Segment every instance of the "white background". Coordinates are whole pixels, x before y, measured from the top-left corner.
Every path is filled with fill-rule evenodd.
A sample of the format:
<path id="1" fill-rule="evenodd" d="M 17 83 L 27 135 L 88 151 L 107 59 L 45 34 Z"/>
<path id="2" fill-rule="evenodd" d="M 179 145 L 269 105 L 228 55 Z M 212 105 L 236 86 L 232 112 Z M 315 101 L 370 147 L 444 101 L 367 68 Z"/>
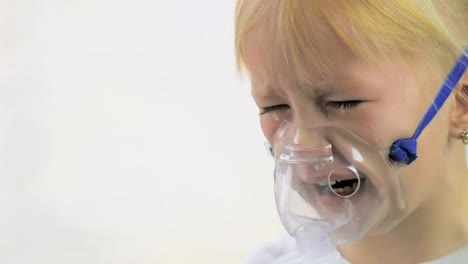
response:
<path id="1" fill-rule="evenodd" d="M 274 208 L 272 164 L 264 149 L 256 108 L 250 97 L 249 83 L 238 78 L 235 68 L 234 47 L 234 0 L 132 0 L 0 0 L 0 263 L 55 264 L 116 263 L 185 263 L 221 264 L 239 263 L 258 245 L 284 233 Z"/>

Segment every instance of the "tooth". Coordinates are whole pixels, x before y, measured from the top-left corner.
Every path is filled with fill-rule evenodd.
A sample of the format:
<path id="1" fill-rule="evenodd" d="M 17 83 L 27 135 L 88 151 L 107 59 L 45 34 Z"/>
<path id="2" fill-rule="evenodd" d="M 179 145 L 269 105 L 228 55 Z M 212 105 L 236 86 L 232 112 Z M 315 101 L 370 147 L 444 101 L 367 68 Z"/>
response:
<path id="1" fill-rule="evenodd" d="M 352 188 L 348 186 L 347 186 L 343 188 L 343 192 L 346 193 L 352 194 Z"/>
<path id="2" fill-rule="evenodd" d="M 343 188 L 335 188 L 333 189 L 336 193 L 341 194 L 343 192 Z"/>
<path id="3" fill-rule="evenodd" d="M 327 185 L 327 183 L 325 182 L 319 182 L 318 185 L 322 187 L 328 186 Z"/>
<path id="4" fill-rule="evenodd" d="M 337 183 L 338 182 L 334 180 L 330 180 L 330 185 L 333 185 Z"/>
<path id="5" fill-rule="evenodd" d="M 358 183 L 356 181 L 355 183 L 353 183 L 352 189 L 354 192 L 357 188 Z"/>

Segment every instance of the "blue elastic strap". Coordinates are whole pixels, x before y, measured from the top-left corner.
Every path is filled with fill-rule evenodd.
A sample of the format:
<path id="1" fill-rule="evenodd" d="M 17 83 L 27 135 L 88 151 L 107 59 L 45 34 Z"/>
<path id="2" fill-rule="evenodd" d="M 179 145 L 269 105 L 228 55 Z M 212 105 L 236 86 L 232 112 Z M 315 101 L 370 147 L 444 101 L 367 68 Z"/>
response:
<path id="1" fill-rule="evenodd" d="M 417 159 L 417 141 L 419 137 L 424 130 L 442 107 L 445 102 L 454 90 L 462 78 L 468 66 L 468 46 L 464 53 L 458 61 L 446 80 L 436 98 L 424 117 L 412 138 L 406 139 L 400 139 L 393 143 L 391 147 L 389 156 L 392 161 L 399 163 L 410 164 Z"/>

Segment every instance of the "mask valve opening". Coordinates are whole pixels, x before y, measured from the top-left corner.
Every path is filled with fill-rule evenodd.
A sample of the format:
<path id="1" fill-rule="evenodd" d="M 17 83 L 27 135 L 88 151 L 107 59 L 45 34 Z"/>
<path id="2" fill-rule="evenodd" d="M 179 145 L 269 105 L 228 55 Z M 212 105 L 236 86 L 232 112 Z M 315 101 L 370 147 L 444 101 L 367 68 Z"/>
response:
<path id="1" fill-rule="evenodd" d="M 365 180 L 365 178 L 361 179 L 357 170 L 353 167 L 346 167 L 344 168 L 337 168 L 330 172 L 328 176 L 328 186 L 331 191 L 336 195 L 340 197 L 347 198 L 353 197 L 359 190 L 362 184 Z"/>

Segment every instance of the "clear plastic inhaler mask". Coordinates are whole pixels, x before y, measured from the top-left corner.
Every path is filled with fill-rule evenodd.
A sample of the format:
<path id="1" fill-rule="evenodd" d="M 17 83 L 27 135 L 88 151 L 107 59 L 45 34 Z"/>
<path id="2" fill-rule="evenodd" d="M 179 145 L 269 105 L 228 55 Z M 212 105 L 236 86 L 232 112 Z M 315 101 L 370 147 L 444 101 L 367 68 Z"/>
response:
<path id="1" fill-rule="evenodd" d="M 287 231 L 296 239 L 299 250 L 309 257 L 318 257 L 327 254 L 337 246 L 350 244 L 360 240 L 365 234 L 383 232 L 392 228 L 401 221 L 406 205 L 405 195 L 401 181 L 397 172 L 398 164 L 408 165 L 417 158 L 417 139 L 439 110 L 455 88 L 465 72 L 468 64 L 468 58 L 465 52 L 452 71 L 412 138 L 399 140 L 394 143 L 389 150 L 378 150 L 348 130 L 333 124 L 323 124 L 319 126 L 297 126 L 285 117 L 276 133 L 271 150 L 275 158 L 275 197 L 280 218 Z"/>

